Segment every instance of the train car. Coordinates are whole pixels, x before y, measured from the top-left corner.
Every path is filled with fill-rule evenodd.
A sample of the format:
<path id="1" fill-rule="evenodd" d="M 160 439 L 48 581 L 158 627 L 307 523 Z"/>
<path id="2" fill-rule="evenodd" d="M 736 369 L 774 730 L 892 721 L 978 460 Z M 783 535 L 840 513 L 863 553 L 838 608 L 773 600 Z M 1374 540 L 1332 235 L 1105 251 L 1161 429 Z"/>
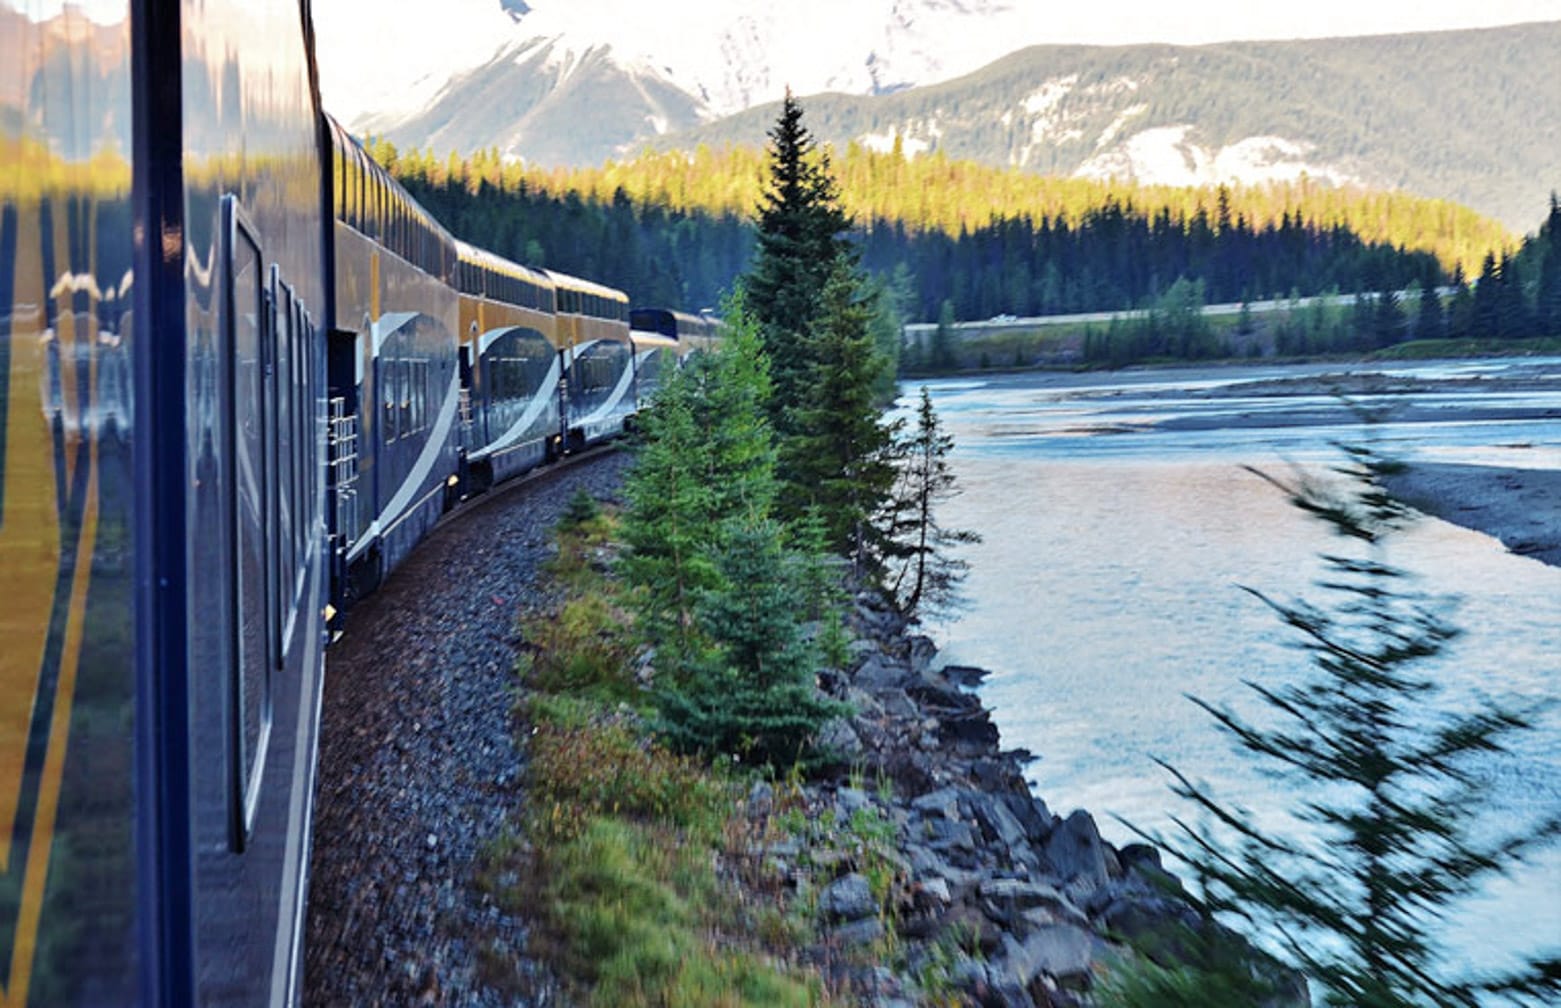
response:
<path id="1" fill-rule="evenodd" d="M 672 309 L 651 307 L 635 307 L 630 310 L 630 328 L 638 332 L 655 333 L 678 342 L 680 356 L 711 349 L 720 341 L 722 322 L 709 312 L 694 314 Z"/>
<path id="2" fill-rule="evenodd" d="M 332 432 L 330 493 L 340 591 L 334 603 L 339 610 L 371 591 L 404 559 L 444 512 L 454 493 L 461 436 L 461 385 L 457 357 L 460 310 L 454 285 L 459 259 L 455 241 L 338 123 L 328 118 L 332 227 L 333 309 L 328 370 Z"/>
<path id="3" fill-rule="evenodd" d="M 307 0 L 97 1 L 88 5 L 15 0 L 0 7 L 6 78 L 0 85 L 0 595 L 0 982 L 8 1005 L 272 1004 L 296 1001 L 322 659 L 325 243 L 318 90 L 311 56 Z"/>
<path id="4" fill-rule="evenodd" d="M 621 433 L 635 408 L 633 389 L 634 376 L 627 296 L 621 291 L 572 276 L 548 271 L 555 285 L 558 340 L 563 358 L 565 383 L 565 449 L 573 450 Z"/>
<path id="5" fill-rule="evenodd" d="M 631 328 L 630 339 L 633 353 L 635 411 L 649 406 L 668 371 L 679 366 L 680 358 L 680 347 L 677 339 L 658 332 Z"/>
<path id="6" fill-rule="evenodd" d="M 547 275 L 459 241 L 456 287 L 460 296 L 460 372 L 468 409 L 463 431 L 462 494 L 476 493 L 547 460 L 561 449 L 563 437 L 564 367 L 555 312 L 555 282 Z"/>

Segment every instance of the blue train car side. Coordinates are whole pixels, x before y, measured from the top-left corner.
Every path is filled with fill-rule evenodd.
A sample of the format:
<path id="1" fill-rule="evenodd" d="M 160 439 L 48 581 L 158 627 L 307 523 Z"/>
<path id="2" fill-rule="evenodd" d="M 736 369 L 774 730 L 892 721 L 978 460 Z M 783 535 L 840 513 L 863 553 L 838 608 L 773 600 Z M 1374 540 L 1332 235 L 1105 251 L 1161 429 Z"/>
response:
<path id="1" fill-rule="evenodd" d="M 548 272 L 556 285 L 558 341 L 564 362 L 565 386 L 565 444 L 571 450 L 620 434 L 635 408 L 634 380 L 627 297 L 621 291 L 561 273 Z"/>
<path id="2" fill-rule="evenodd" d="M 465 452 L 462 488 L 464 494 L 476 493 L 538 465 L 560 452 L 564 435 L 564 363 L 560 350 L 556 312 L 556 285 L 548 274 L 527 268 L 489 252 L 458 241 L 459 264 L 456 285 L 460 295 L 460 365 L 469 409 L 463 446 Z"/>
<path id="3" fill-rule="evenodd" d="M 329 384 L 332 416 L 355 420 L 351 449 L 333 437 L 332 493 L 337 549 L 345 565 L 348 596 L 366 594 L 405 558 L 446 509 L 457 467 L 461 430 L 461 377 L 457 366 L 458 298 L 453 286 L 459 260 L 455 242 L 334 120 L 326 119 L 331 142 L 333 308 Z"/>
<path id="4" fill-rule="evenodd" d="M 707 337 L 650 329 L 632 334 L 626 295 L 599 283 L 527 268 L 454 240 L 320 108 L 307 0 L 97 0 L 82 7 L 45 0 L 0 2 L 5 74 L 0 74 L 0 599 L 0 998 L 10 1005 L 285 1005 L 297 1002 L 326 622 L 394 570 L 456 499 L 624 429 L 671 365 Z"/>
<path id="5" fill-rule="evenodd" d="M 6 599 L 0 632 L 0 978 L 8 1004 L 281 1004 L 295 999 L 322 658 L 323 546 L 324 244 L 318 97 L 308 41 L 308 8 L 295 2 L 106 0 L 83 8 L 23 0 L 0 9 L 6 38 L 22 42 L 5 56 L 20 91 L 0 91 L 0 583 Z"/>

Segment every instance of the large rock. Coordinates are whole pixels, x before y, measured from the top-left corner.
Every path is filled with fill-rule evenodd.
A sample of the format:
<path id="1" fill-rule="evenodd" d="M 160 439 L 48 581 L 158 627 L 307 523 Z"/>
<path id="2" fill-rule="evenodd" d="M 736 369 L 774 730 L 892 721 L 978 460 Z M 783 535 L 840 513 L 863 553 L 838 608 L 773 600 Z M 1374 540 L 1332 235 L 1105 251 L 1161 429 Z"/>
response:
<path id="1" fill-rule="evenodd" d="M 864 746 L 860 737 L 850 721 L 844 718 L 837 717 L 827 721 L 821 726 L 817 740 L 818 749 L 832 757 L 848 763 L 856 760 L 864 753 Z"/>
<path id="2" fill-rule="evenodd" d="M 1086 893 L 1107 885 L 1110 876 L 1106 849 L 1093 819 L 1087 812 L 1078 809 L 1052 831 L 1044 850 L 1046 861 L 1058 878 L 1068 883 L 1070 887 Z"/>
<path id="3" fill-rule="evenodd" d="M 1080 986 L 1089 982 L 1091 965 L 1100 939 L 1084 928 L 1066 924 L 1056 924 L 1037 929 L 1020 941 L 1008 936 L 1004 943 L 1003 972 L 1027 989 L 1042 974 L 1053 977 L 1064 986 Z"/>
<path id="4" fill-rule="evenodd" d="M 969 799 L 972 811 L 986 836 L 1008 851 L 1014 860 L 1031 861 L 1035 858 L 1027 843 L 1028 837 L 1024 827 L 1001 798 L 973 792 Z"/>
<path id="5" fill-rule="evenodd" d="M 819 895 L 818 909 L 826 919 L 838 921 L 854 921 L 876 916 L 878 908 L 866 876 L 854 872 L 843 876 L 826 886 Z"/>
<path id="6" fill-rule="evenodd" d="M 914 678 L 909 669 L 903 664 L 881 653 L 874 653 L 867 656 L 853 674 L 852 679 L 857 687 L 875 693 L 888 689 L 904 688 L 913 682 Z"/>

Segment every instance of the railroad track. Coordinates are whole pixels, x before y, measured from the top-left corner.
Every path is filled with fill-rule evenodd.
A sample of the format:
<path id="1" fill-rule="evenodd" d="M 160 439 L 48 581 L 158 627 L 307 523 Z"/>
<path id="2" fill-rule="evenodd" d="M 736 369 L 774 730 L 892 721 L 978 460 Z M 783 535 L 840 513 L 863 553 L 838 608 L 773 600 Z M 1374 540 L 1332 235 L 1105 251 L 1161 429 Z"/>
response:
<path id="1" fill-rule="evenodd" d="M 627 455 L 607 446 L 588 450 L 504 484 L 453 509 L 379 591 L 355 608 L 327 656 L 314 822 L 303 997 L 306 1005 L 436 1004 L 501 1005 L 553 1003 L 551 981 L 523 963 L 535 992 L 528 997 L 488 987 L 479 964 L 492 952 L 515 958 L 524 940 L 524 922 L 488 902 L 471 884 L 483 845 L 500 836 L 520 806 L 522 757 L 514 742 L 515 661 L 520 642 L 515 623 L 520 608 L 547 601 L 533 585 L 550 552 L 549 531 L 578 487 L 604 498 L 616 493 Z"/>

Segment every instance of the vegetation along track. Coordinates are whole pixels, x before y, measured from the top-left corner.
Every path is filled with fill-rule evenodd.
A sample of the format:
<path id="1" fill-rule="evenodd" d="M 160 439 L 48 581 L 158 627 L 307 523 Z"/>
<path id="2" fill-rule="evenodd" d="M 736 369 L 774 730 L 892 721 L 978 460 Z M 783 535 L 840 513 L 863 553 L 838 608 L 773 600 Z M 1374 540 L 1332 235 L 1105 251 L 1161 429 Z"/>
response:
<path id="1" fill-rule="evenodd" d="M 521 921 L 489 902 L 472 883 L 483 844 L 500 834 L 518 802 L 522 756 L 514 742 L 515 663 L 518 649 L 517 612 L 535 599 L 538 569 L 550 554 L 549 532 L 577 488 L 603 498 L 616 492 L 628 455 L 608 450 L 539 472 L 476 499 L 439 526 L 382 588 L 352 612 L 345 634 L 329 649 L 324 693 L 306 939 L 303 1002 L 308 1005 L 516 1004 L 515 995 L 487 988 L 481 964 L 492 948 L 516 949 L 524 937 Z M 538 992 L 552 986 L 536 976 Z"/>

